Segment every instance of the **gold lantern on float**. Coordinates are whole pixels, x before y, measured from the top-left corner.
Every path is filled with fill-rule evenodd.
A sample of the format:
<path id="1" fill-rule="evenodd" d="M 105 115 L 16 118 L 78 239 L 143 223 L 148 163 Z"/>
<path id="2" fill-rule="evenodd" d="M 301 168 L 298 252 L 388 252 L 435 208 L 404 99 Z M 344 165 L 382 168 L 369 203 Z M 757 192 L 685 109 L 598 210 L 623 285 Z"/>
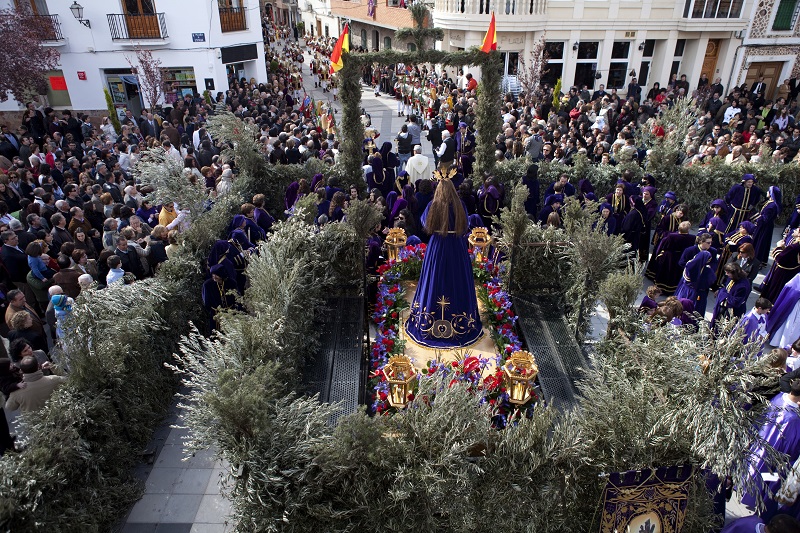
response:
<path id="1" fill-rule="evenodd" d="M 527 351 L 515 351 L 511 356 L 503 367 L 505 384 L 509 395 L 509 402 L 516 404 L 525 404 L 532 398 L 532 392 L 533 382 L 538 374 L 538 369 L 533 354 Z"/>
<path id="2" fill-rule="evenodd" d="M 482 261 L 485 254 L 485 250 L 490 244 L 492 239 L 488 232 L 488 229 L 483 227 L 476 227 L 471 232 L 468 238 L 468 241 L 471 246 L 477 250 L 476 255 L 476 261 Z"/>
<path id="3" fill-rule="evenodd" d="M 389 358 L 389 362 L 383 367 L 383 371 L 389 385 L 388 401 L 391 406 L 397 408 L 402 408 L 406 406 L 408 402 L 408 396 L 411 391 L 411 384 L 416 377 L 416 373 L 409 357 L 404 355 L 397 355 Z"/>
<path id="4" fill-rule="evenodd" d="M 407 241 L 405 230 L 402 228 L 390 228 L 386 237 L 385 242 L 387 248 L 388 260 L 398 260 L 400 249 L 406 245 Z"/>

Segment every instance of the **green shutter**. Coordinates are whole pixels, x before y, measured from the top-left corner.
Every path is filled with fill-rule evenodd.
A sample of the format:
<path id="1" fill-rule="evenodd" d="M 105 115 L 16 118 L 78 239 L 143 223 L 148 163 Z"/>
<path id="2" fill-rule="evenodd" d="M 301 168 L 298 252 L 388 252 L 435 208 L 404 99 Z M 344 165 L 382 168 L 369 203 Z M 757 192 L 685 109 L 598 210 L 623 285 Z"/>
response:
<path id="1" fill-rule="evenodd" d="M 772 29 L 776 31 L 784 31 L 791 30 L 791 24 L 797 0 L 781 0 L 773 25 Z"/>

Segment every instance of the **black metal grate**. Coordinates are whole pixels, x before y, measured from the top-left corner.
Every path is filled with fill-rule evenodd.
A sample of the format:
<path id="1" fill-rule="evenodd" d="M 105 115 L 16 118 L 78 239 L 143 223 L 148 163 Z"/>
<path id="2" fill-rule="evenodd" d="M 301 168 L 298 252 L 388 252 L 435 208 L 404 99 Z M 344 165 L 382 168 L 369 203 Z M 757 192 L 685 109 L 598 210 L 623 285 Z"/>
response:
<path id="1" fill-rule="evenodd" d="M 320 349 L 317 355 L 307 363 L 303 379 L 306 389 L 310 394 L 319 393 L 319 400 L 326 403 L 339 403 L 340 411 L 330 420 L 331 424 L 336 424 L 341 417 L 356 411 L 365 386 L 366 362 L 363 351 L 364 325 L 363 298 L 339 298 L 326 301 L 326 312 L 321 314 L 319 326 L 321 332 Z"/>

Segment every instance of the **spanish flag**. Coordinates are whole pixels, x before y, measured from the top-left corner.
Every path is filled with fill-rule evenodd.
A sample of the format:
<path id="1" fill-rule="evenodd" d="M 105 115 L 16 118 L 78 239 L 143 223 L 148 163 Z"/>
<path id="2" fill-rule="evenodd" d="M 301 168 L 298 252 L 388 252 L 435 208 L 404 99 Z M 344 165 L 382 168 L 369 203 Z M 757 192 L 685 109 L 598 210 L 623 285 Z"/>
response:
<path id="1" fill-rule="evenodd" d="M 330 62 L 331 60 L 330 73 L 332 74 L 343 68 L 342 53 L 350 51 L 349 44 L 349 28 L 347 23 L 346 23 L 338 40 L 331 55 Z"/>
<path id="2" fill-rule="evenodd" d="M 495 15 L 493 11 L 492 14 L 490 24 L 482 44 L 481 51 L 487 53 L 493 50 L 497 50 L 497 43 L 496 30 Z"/>

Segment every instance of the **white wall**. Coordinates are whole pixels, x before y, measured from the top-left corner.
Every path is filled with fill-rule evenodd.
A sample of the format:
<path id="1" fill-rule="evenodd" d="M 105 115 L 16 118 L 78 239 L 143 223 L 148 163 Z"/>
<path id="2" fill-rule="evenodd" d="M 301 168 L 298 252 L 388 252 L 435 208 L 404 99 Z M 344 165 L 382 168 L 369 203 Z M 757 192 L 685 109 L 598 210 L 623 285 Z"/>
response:
<path id="1" fill-rule="evenodd" d="M 162 60 L 162 67 L 194 67 L 198 92 L 205 91 L 204 78 L 214 78 L 216 91 L 228 89 L 226 70 L 220 59 L 219 48 L 256 43 L 259 56 L 252 69 L 258 82 L 267 82 L 258 0 L 245 0 L 247 11 L 247 31 L 221 33 L 217 0 L 197 1 L 154 0 L 157 12 L 164 12 L 168 38 L 161 40 L 142 40 L 137 43 L 142 47 L 153 50 L 154 56 Z M 124 13 L 120 0 L 79 0 L 84 9 L 84 18 L 90 20 L 91 28 L 86 28 L 75 19 L 69 10 L 68 0 L 48 0 L 49 13 L 58 15 L 66 42 L 57 48 L 61 54 L 61 65 L 68 87 L 73 108 L 84 110 L 104 109 L 106 105 L 103 90 L 106 82 L 101 70 L 129 68 L 125 56 L 134 58 L 133 41 L 112 41 L 107 15 Z M 16 102 L 9 101 L 0 104 L 0 111 L 20 109 Z M 192 39 L 192 33 L 205 33 L 205 42 L 195 43 Z M 78 80 L 78 71 L 86 72 L 87 80 Z M 0 0 L 0 6 L 13 4 L 13 0 Z"/>

